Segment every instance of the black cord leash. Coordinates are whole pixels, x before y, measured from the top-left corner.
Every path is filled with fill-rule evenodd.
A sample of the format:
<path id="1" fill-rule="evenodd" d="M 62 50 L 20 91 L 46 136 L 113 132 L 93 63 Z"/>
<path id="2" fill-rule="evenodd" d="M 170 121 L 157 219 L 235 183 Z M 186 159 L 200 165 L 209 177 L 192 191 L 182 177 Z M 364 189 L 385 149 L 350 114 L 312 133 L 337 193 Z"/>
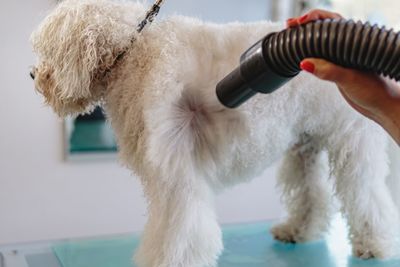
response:
<path id="1" fill-rule="evenodd" d="M 157 0 L 153 5 L 149 11 L 147 12 L 145 17 L 137 27 L 137 31 L 140 33 L 147 24 L 151 24 L 155 18 L 158 14 L 160 10 L 162 3 L 163 5 L 164 0 Z"/>
<path id="2" fill-rule="evenodd" d="M 137 33 L 141 33 L 144 28 L 147 24 L 151 24 L 159 12 L 162 4 L 163 4 L 164 0 L 156 0 L 156 1 L 153 5 L 149 11 L 148 10 L 145 17 L 137 26 Z M 104 74 L 104 76 L 109 72 L 114 65 L 118 62 L 122 60 L 126 53 L 128 48 L 127 49 L 120 53 L 116 58 L 114 63 Z M 133 44 L 136 38 L 132 38 L 131 40 L 131 44 Z"/>

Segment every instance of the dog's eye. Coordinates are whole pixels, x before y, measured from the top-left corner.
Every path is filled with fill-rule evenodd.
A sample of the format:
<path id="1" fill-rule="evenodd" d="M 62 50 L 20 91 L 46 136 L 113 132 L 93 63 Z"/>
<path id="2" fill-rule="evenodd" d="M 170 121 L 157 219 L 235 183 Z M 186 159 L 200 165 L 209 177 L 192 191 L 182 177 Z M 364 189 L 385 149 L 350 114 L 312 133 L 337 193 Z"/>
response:
<path id="1" fill-rule="evenodd" d="M 51 79 L 50 78 L 50 74 L 47 74 L 46 77 L 47 80 Z"/>
<path id="2" fill-rule="evenodd" d="M 36 67 L 32 66 L 29 75 L 30 73 L 30 77 L 34 80 L 35 79 L 36 69 L 37 71 Z"/>

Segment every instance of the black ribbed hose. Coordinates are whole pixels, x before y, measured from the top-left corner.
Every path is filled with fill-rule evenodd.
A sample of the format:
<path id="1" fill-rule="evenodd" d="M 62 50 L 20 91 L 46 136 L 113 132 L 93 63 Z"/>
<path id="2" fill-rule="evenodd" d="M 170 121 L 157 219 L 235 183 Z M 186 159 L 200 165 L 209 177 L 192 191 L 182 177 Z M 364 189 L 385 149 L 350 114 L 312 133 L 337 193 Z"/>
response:
<path id="1" fill-rule="evenodd" d="M 271 93 L 280 87 L 300 72 L 299 64 L 303 59 L 312 57 L 324 59 L 344 67 L 371 72 L 389 77 L 398 81 L 400 80 L 400 33 L 377 26 L 351 20 L 338 20 L 326 19 L 305 24 L 295 28 L 290 28 L 277 33 L 272 33 L 268 35 L 254 45 L 242 55 L 240 66 L 221 81 L 217 86 L 217 95 L 222 104 L 231 108 L 237 107 L 258 92 L 263 93 Z"/>

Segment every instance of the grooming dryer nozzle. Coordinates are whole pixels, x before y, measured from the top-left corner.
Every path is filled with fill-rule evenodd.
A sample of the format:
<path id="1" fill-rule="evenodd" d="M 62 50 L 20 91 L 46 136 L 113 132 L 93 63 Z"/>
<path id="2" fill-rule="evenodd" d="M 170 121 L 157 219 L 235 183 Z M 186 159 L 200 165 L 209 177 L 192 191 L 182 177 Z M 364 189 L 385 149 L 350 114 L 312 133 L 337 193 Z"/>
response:
<path id="1" fill-rule="evenodd" d="M 344 67 L 373 72 L 379 75 L 389 76 L 397 81 L 400 81 L 400 68 L 398 62 L 400 55 L 400 34 L 368 23 L 355 22 L 351 20 L 337 20 L 327 19 L 308 23 L 295 28 L 290 28 L 277 33 L 271 33 L 248 49 L 242 56 L 238 67 L 218 83 L 216 90 L 218 98 L 222 104 L 230 108 L 234 108 L 239 106 L 257 93 L 271 93 L 283 85 L 300 72 L 299 64 L 305 58 L 313 57 L 322 58 Z"/>
<path id="2" fill-rule="evenodd" d="M 266 93 L 270 93 L 277 89 L 292 78 L 280 75 L 271 69 L 269 64 L 266 59 L 264 48 L 264 44 L 269 36 L 267 36 L 250 47 L 241 57 L 239 66 L 218 83 L 217 88 L 217 96 L 221 103 L 230 108 L 234 108 L 239 106 L 253 96 L 258 92 Z"/>

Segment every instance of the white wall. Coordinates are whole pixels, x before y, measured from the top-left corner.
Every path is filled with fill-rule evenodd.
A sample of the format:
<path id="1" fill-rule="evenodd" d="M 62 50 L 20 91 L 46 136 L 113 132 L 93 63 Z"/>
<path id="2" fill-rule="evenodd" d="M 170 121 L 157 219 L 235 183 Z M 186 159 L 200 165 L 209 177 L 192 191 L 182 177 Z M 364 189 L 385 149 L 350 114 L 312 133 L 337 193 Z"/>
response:
<path id="1" fill-rule="evenodd" d="M 43 18 L 45 10 L 49 9 L 53 4 L 52 0 L 12 1 L 3 0 L 0 7 L 0 57 L 2 61 L 0 65 L 0 238 L 0 244 L 71 237 L 78 237 L 137 231 L 143 228 L 146 211 L 139 183 L 129 172 L 114 162 L 103 161 L 87 163 L 70 163 L 62 161 L 62 123 L 48 108 L 43 106 L 41 97 L 34 92 L 32 81 L 28 74 L 29 66 L 36 62 L 28 41 L 30 33 L 38 22 Z M 283 214 L 274 187 L 274 171 L 270 170 L 263 177 L 249 184 L 239 186 L 225 193 L 218 198 L 218 212 L 221 222 L 225 223 L 262 220 L 279 217 Z"/>
<path id="2" fill-rule="evenodd" d="M 166 0 L 160 12 L 161 17 L 167 14 L 182 14 L 199 18 L 208 21 L 217 22 L 221 23 L 235 21 L 252 21 L 267 19 L 272 11 L 270 3 L 277 0 L 247 0 L 249 1 L 238 0 Z M 146 1 L 152 3 L 152 0 Z"/>

